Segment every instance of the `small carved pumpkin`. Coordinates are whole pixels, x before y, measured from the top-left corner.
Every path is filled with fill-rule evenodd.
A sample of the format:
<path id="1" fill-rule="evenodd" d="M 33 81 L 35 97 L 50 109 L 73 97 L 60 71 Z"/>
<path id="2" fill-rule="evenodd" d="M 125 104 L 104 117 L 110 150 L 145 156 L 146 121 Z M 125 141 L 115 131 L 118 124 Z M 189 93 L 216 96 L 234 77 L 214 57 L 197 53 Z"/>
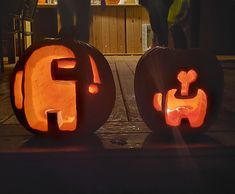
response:
<path id="1" fill-rule="evenodd" d="M 135 76 L 135 81 L 134 85 L 137 104 L 140 114 L 150 129 L 154 131 L 166 132 L 170 133 L 178 129 L 181 134 L 185 135 L 203 132 L 210 126 L 215 119 L 222 101 L 223 93 L 223 71 L 216 58 L 203 52 L 198 49 L 184 50 L 176 50 L 165 48 L 154 48 L 142 56 L 137 65 Z"/>
<path id="2" fill-rule="evenodd" d="M 56 134 L 77 132 L 81 134 L 85 134 L 90 133 L 96 130 L 106 121 L 112 110 L 115 100 L 115 86 L 111 70 L 107 61 L 99 51 L 85 43 L 72 41 L 66 42 L 54 39 L 41 42 L 37 45 L 31 46 L 17 63 L 13 72 L 11 82 L 11 100 L 14 111 L 19 121 L 29 130 L 36 133 L 45 134 Z"/>
<path id="3" fill-rule="evenodd" d="M 106 4 L 118 4 L 120 0 L 106 0 Z"/>

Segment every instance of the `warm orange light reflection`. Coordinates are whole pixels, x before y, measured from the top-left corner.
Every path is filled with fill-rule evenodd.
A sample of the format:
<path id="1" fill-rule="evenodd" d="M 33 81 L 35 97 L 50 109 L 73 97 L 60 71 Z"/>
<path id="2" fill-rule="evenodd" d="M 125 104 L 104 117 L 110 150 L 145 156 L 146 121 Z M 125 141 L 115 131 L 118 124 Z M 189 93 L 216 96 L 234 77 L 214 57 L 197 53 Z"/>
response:
<path id="1" fill-rule="evenodd" d="M 24 91 L 25 95 L 24 104 L 24 109 L 27 120 L 31 128 L 36 129 L 40 131 L 48 131 L 47 112 L 56 112 L 57 114 L 58 126 L 61 131 L 74 131 L 76 128 L 77 121 L 76 92 L 75 81 L 68 81 L 52 80 L 51 75 L 51 63 L 53 59 L 66 58 L 75 58 L 74 54 L 69 48 L 59 45 L 55 45 L 49 46 L 42 47 L 34 52 L 29 58 L 25 66 L 25 70 Z M 69 61 L 62 64 L 63 68 L 71 68 L 74 66 L 73 61 Z"/>
<path id="2" fill-rule="evenodd" d="M 177 91 L 177 89 L 173 89 L 167 92 L 165 106 L 165 115 L 166 123 L 171 126 L 176 127 L 180 126 L 182 119 L 188 119 L 189 122 L 191 127 L 194 128 L 199 127 L 203 125 L 206 114 L 207 108 L 207 97 L 206 93 L 202 90 L 198 88 L 197 94 L 195 97 L 191 98 L 185 98 L 186 95 L 188 97 L 190 84 L 197 80 L 197 74 L 194 70 L 190 70 L 189 72 L 182 71 L 178 74 L 177 78 L 181 84 L 181 95 L 185 97 L 183 98 L 176 98 L 175 95 Z M 162 111 L 162 94 L 160 93 L 156 93 L 153 98 L 153 105 L 157 112 L 158 111 Z"/>
<path id="3" fill-rule="evenodd" d="M 18 71 L 20 72 L 17 72 L 15 77 L 14 92 L 14 99 L 16 108 L 21 109 L 23 108 L 23 100 L 22 87 L 23 75 L 23 71 Z"/>

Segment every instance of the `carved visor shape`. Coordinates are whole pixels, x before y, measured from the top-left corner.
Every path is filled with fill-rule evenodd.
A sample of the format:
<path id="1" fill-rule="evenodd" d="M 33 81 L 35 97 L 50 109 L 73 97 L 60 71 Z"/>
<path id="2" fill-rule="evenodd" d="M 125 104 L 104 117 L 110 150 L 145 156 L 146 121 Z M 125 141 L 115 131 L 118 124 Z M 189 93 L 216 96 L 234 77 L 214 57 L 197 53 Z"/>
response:
<path id="1" fill-rule="evenodd" d="M 182 118 L 183 119 L 188 119 L 189 122 L 191 127 L 194 128 L 199 127 L 203 124 L 206 113 L 207 107 L 207 101 L 206 94 L 200 89 L 199 89 L 197 94 L 194 98 L 186 99 L 179 99 L 175 98 L 175 93 L 178 91 L 174 89 L 168 92 L 166 98 L 165 114 L 166 122 L 168 125 L 178 127 L 176 126 L 180 126 Z"/>
<path id="2" fill-rule="evenodd" d="M 193 70 L 187 71 L 189 72 L 182 71 L 178 74 L 177 78 L 181 84 L 181 94 L 183 98 L 176 98 L 175 95 L 177 91 L 177 89 L 173 89 L 167 92 L 164 109 L 166 123 L 170 126 L 177 127 L 181 125 L 182 118 L 183 119 L 188 119 L 189 123 L 192 128 L 196 128 L 201 126 L 203 125 L 207 110 L 207 96 L 205 92 L 201 89 L 198 89 L 196 96 L 192 98 L 185 98 L 188 97 L 190 84 L 197 80 L 197 73 Z M 153 105 L 156 111 L 162 111 L 162 94 L 160 93 L 156 93 L 153 98 Z"/>

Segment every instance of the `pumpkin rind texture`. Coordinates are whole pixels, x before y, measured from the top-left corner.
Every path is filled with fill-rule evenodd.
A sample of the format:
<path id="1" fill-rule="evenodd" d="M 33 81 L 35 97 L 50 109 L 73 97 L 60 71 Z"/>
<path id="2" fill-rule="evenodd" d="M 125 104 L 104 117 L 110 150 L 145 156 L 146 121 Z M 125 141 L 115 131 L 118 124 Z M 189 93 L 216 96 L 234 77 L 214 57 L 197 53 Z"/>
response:
<path id="1" fill-rule="evenodd" d="M 223 99 L 224 82 L 223 71 L 221 66 L 217 60 L 216 57 L 199 49 L 180 50 L 174 49 L 156 47 L 145 53 L 139 61 L 136 68 L 134 86 L 137 105 L 140 115 L 151 130 L 163 133 L 172 134 L 176 130 L 183 135 L 187 135 L 198 134 L 207 130 L 216 119 Z"/>
<path id="2" fill-rule="evenodd" d="M 89 134 L 93 132 L 103 125 L 108 118 L 114 105 L 115 99 L 115 86 L 111 70 L 107 61 L 104 57 L 98 50 L 86 43 L 75 41 L 64 41 L 57 38 L 52 40 L 46 40 L 32 46 L 27 49 L 24 55 L 20 58 L 15 67 L 11 79 L 11 100 L 13 109 L 18 119 L 29 131 L 41 134 L 68 134 L 72 133 Z"/>

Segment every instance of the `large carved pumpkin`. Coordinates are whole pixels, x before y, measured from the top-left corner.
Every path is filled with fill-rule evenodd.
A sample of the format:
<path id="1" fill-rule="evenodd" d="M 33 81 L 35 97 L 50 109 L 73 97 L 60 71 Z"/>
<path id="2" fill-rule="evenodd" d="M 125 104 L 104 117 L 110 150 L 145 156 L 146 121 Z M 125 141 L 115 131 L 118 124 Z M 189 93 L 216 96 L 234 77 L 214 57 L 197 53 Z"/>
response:
<path id="1" fill-rule="evenodd" d="M 59 40 L 46 40 L 36 45 L 30 47 L 16 65 L 12 75 L 11 84 L 11 100 L 14 111 L 19 121 L 30 131 L 42 134 L 51 134 L 70 133 L 77 132 L 81 134 L 87 134 L 96 130 L 106 121 L 112 110 L 115 100 L 115 86 L 111 70 L 107 61 L 99 51 L 85 43 L 72 41 L 66 42 Z"/>
<path id="2" fill-rule="evenodd" d="M 215 57 L 207 54 L 197 49 L 187 50 L 177 50 L 165 48 L 154 48 L 142 56 L 137 65 L 135 76 L 135 81 L 134 85 L 137 104 L 140 114 L 146 123 L 152 131 L 169 132 L 174 132 L 174 130 L 178 130 L 184 135 L 199 133 L 205 131 L 212 123 L 215 119 L 222 101 L 223 93 L 223 72 L 221 67 Z"/>

